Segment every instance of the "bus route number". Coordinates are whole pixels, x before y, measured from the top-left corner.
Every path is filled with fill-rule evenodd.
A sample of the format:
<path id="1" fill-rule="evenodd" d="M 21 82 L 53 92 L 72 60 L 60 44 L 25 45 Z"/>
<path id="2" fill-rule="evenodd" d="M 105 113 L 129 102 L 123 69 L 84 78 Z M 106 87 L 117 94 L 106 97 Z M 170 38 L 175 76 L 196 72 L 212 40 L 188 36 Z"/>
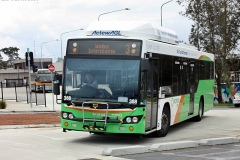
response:
<path id="1" fill-rule="evenodd" d="M 71 96 L 64 96 L 64 100 L 66 101 L 70 101 L 71 100 Z"/>
<path id="2" fill-rule="evenodd" d="M 129 104 L 135 104 L 136 106 L 137 102 L 137 99 L 129 99 Z"/>

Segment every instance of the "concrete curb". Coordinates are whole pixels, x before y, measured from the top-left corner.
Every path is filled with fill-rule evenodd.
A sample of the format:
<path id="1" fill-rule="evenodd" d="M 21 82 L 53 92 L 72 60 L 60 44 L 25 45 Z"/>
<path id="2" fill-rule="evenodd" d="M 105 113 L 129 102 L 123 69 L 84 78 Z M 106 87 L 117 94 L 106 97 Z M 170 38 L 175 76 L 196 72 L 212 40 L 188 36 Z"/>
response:
<path id="1" fill-rule="evenodd" d="M 137 145 L 135 146 L 122 147 L 116 148 L 108 148 L 103 150 L 102 154 L 108 156 L 117 156 L 124 155 L 133 154 L 144 153 L 149 152 L 148 148 L 144 146 Z"/>
<path id="2" fill-rule="evenodd" d="M 174 142 L 164 143 L 160 143 L 151 145 L 151 147 L 149 149 L 153 151 L 159 151 L 172 150 L 176 149 L 187 148 L 198 147 L 198 143 L 194 141 L 180 141 L 178 142 Z"/>
<path id="3" fill-rule="evenodd" d="M 179 149 L 190 148 L 194 148 L 206 145 L 216 145 L 234 143 L 238 143 L 240 142 L 240 138 L 236 137 L 225 137 L 221 138 L 203 139 L 202 140 L 196 141 L 182 141 L 176 142 L 162 143 L 152 144 L 150 147 L 150 148 L 143 146 L 139 146 L 141 145 L 127 147 L 113 148 L 108 148 L 103 150 L 102 154 L 106 156 L 116 156 L 132 154 L 144 153 L 148 153 L 152 152 L 161 151 L 174 150 Z"/>
<path id="4" fill-rule="evenodd" d="M 47 128 L 56 127 L 60 127 L 60 124 L 40 124 L 34 125 L 36 124 L 32 125 L 12 125 L 0 126 L 0 130 L 11 129 L 16 129 L 31 128 Z"/>
<path id="5" fill-rule="evenodd" d="M 198 142 L 199 145 L 217 145 L 224 144 L 235 143 L 240 142 L 239 139 L 240 138 L 232 137 L 226 137 L 222 138 L 217 138 L 207 139 L 203 139 L 199 141 Z"/>

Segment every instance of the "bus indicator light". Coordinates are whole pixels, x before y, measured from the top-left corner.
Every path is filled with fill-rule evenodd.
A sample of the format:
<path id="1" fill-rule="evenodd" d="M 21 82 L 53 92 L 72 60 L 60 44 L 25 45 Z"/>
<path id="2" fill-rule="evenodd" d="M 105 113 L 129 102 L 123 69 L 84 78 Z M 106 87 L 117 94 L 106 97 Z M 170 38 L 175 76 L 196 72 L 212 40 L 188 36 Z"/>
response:
<path id="1" fill-rule="evenodd" d="M 64 125 L 65 126 L 67 127 L 68 126 L 68 122 L 65 122 Z"/>
<path id="2" fill-rule="evenodd" d="M 135 48 L 134 50 L 133 48 L 131 52 L 133 53 L 131 54 L 133 54 L 137 53 L 136 52 Z"/>
<path id="3" fill-rule="evenodd" d="M 75 41 L 73 44 L 73 47 L 77 47 L 77 43 Z"/>
<path id="4" fill-rule="evenodd" d="M 130 131 L 133 131 L 134 129 L 133 125 L 132 127 L 131 125 L 129 128 Z"/>
<path id="5" fill-rule="evenodd" d="M 77 49 L 75 48 L 73 48 L 73 52 L 76 53 L 77 51 Z"/>

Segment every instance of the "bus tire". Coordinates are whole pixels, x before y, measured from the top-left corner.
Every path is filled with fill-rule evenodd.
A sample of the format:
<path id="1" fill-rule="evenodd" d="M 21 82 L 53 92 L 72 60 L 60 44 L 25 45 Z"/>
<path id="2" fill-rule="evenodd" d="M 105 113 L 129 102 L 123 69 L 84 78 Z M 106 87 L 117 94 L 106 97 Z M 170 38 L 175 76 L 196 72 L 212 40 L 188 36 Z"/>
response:
<path id="1" fill-rule="evenodd" d="M 155 134 L 157 137 L 165 137 L 167 134 L 169 130 L 170 126 L 170 112 L 168 108 L 166 107 L 165 106 L 162 113 L 161 128 L 161 129 L 156 131 Z"/>
<path id="2" fill-rule="evenodd" d="M 104 135 L 106 133 L 102 132 L 88 132 L 91 134 L 100 135 Z"/>
<path id="3" fill-rule="evenodd" d="M 198 122 L 201 121 L 203 114 L 203 101 L 204 100 L 200 99 L 199 106 L 198 114 L 195 118 L 194 116 L 194 120 Z"/>
<path id="4" fill-rule="evenodd" d="M 235 107 L 239 107 L 240 105 L 238 104 L 234 104 Z"/>

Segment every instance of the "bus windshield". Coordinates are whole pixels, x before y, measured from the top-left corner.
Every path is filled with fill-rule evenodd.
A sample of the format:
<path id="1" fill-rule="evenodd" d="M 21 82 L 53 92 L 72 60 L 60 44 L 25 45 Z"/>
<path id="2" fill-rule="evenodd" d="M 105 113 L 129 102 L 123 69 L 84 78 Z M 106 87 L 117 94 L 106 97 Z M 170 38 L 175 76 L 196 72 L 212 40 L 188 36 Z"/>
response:
<path id="1" fill-rule="evenodd" d="M 78 100 L 92 100 L 116 102 L 124 102 L 126 103 L 137 104 L 138 94 L 138 84 L 139 74 L 140 60 L 131 60 L 109 59 L 90 59 L 66 58 L 65 67 L 65 72 L 63 80 L 63 101 Z"/>
<path id="2" fill-rule="evenodd" d="M 37 80 L 40 82 L 51 82 L 53 79 L 51 73 L 47 74 L 38 74 L 38 76 Z"/>

